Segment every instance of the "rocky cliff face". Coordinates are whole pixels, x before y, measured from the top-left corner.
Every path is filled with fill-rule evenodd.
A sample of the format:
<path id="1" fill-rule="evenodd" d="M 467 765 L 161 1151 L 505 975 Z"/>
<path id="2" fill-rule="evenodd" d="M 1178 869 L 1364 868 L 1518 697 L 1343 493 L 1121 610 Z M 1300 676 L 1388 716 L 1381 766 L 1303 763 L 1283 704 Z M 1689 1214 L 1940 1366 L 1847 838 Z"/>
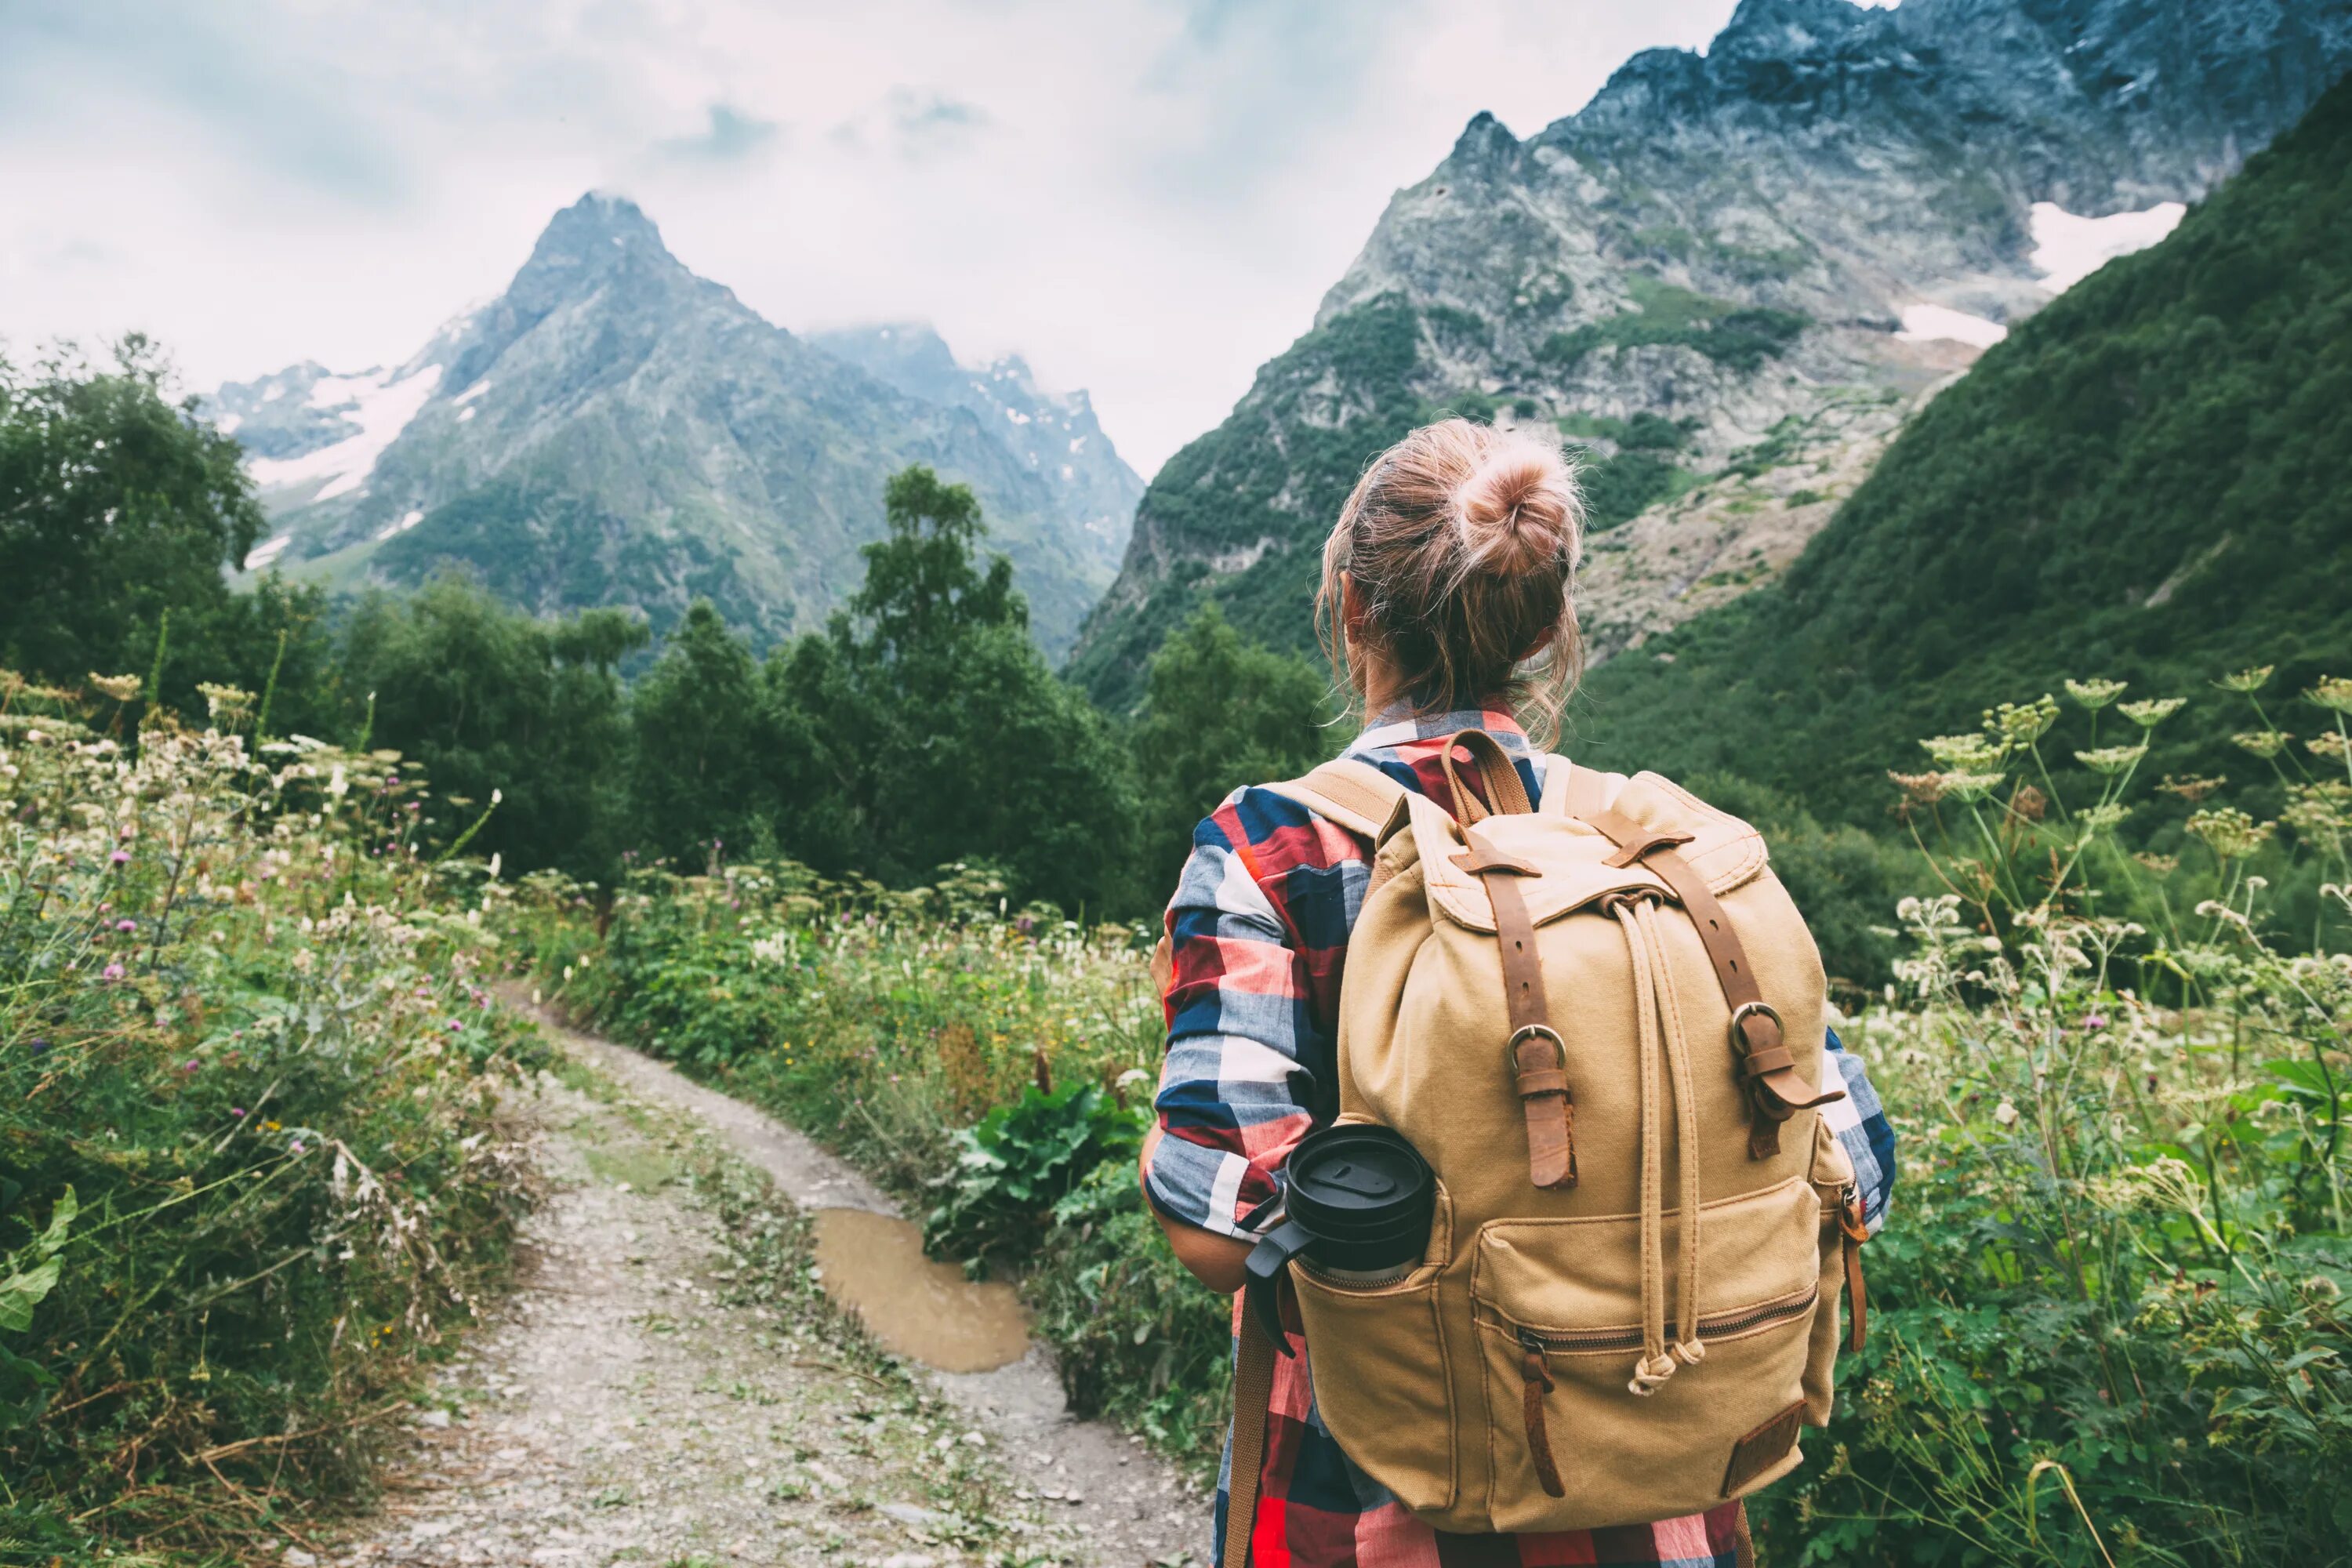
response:
<path id="1" fill-rule="evenodd" d="M 1087 626 L 1074 667 L 1102 699 L 1131 701 L 1142 659 L 1203 596 L 1276 645 L 1305 643 L 1307 563 L 1364 460 L 1412 425 L 1446 411 L 1559 429 L 1587 448 L 1594 514 L 1585 617 L 1602 658 L 1769 576 L 1799 551 L 1919 401 L 2080 270 L 2080 253 L 2145 244 L 2302 112 L 2352 59 L 2352 1 L 1912 0 L 1887 11 L 1828 0 L 1746 0 L 1706 54 L 1650 50 L 1628 61 L 1586 108 L 1523 142 L 1482 114 L 1428 178 L 1398 194 L 1307 336 L 1266 367 L 1228 421 L 1176 457 L 1147 492 L 1120 577 Z"/>
<path id="2" fill-rule="evenodd" d="M 1115 455 L 1083 398 L 1046 399 L 1019 373 L 961 372 L 938 338 L 932 377 L 879 374 L 775 327 L 669 254 L 652 221 L 625 199 L 593 195 L 556 216 L 504 294 L 453 322 L 407 364 L 340 377 L 309 365 L 219 391 L 210 408 L 246 442 L 276 526 L 249 565 L 278 564 L 337 584 L 412 583 L 451 563 L 472 570 L 503 595 L 540 611 L 603 604 L 637 605 L 663 625 L 702 595 L 762 640 L 814 626 L 859 583 L 858 546 L 882 534 L 882 484 L 892 470 L 919 461 L 973 486 L 983 500 L 995 545 L 1011 556 L 1047 650 L 1062 651 L 1115 567 L 1138 479 Z M 1063 460 L 1049 463 L 1035 424 L 1053 418 Z M 1002 388 L 991 405 L 971 381 Z"/>

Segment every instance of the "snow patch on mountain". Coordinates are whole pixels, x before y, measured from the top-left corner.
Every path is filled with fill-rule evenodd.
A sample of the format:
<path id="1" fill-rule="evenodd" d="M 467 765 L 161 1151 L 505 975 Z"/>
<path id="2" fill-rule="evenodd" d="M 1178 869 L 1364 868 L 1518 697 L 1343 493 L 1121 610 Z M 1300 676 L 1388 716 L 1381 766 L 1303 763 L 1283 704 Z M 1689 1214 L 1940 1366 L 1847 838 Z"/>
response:
<path id="1" fill-rule="evenodd" d="M 437 363 L 415 368 L 321 378 L 310 391 L 310 405 L 334 413 L 358 427 L 355 433 L 329 446 L 286 459 L 249 459 L 248 469 L 257 487 L 266 491 L 320 481 L 313 500 L 328 500 L 358 490 L 380 458 L 437 390 L 442 372 Z"/>
<path id="2" fill-rule="evenodd" d="M 1900 313 L 1901 328 L 1895 335 L 1899 341 L 1915 342 L 1951 340 L 1985 349 L 2007 337 L 2008 328 L 1988 319 L 1944 306 L 1920 302 L 1903 308 Z"/>
<path id="3" fill-rule="evenodd" d="M 2185 204 L 2169 200 L 2138 211 L 2127 211 L 2097 217 L 2079 216 L 2049 201 L 2032 204 L 2030 220 L 2033 247 L 2030 258 L 2042 286 L 2054 294 L 2063 292 L 2108 261 L 2154 245 L 2169 235 L 2186 214 Z"/>

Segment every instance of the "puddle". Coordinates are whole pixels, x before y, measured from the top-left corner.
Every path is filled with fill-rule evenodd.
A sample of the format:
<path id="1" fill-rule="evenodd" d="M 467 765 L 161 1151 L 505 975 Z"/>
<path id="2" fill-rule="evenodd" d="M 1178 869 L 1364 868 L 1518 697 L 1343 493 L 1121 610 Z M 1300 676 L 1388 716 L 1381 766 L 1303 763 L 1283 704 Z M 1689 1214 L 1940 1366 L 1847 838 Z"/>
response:
<path id="1" fill-rule="evenodd" d="M 1016 1361 L 1026 1352 L 1029 1342 L 1028 1320 L 1011 1285 L 971 1282 L 957 1265 L 932 1261 L 923 1255 L 919 1227 L 905 1220 L 856 1209 L 828 1208 L 815 1211 L 816 1257 L 827 1292 L 836 1303 L 857 1312 L 875 1339 L 888 1350 L 951 1373 L 989 1371 Z"/>

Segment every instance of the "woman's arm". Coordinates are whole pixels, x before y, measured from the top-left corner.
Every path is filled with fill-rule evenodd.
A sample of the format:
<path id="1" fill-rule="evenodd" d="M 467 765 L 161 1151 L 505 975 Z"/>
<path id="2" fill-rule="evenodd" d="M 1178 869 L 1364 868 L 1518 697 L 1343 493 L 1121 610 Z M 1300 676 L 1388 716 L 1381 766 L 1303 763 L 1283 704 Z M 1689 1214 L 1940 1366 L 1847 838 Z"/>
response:
<path id="1" fill-rule="evenodd" d="M 1828 1064 L 1840 1073 L 1847 1098 L 1823 1106 L 1822 1113 L 1831 1130 L 1836 1133 L 1853 1163 L 1868 1229 L 1874 1235 L 1885 1221 L 1895 1178 L 1895 1137 L 1879 1096 L 1870 1081 L 1862 1058 L 1847 1050 L 1832 1030 L 1826 1041 Z"/>
<path id="2" fill-rule="evenodd" d="M 1167 916 L 1165 954 L 1159 970 L 1169 1031 L 1156 1106 L 1159 1118 L 1139 1165 L 1145 1194 L 1180 1262 L 1213 1290 L 1237 1290 L 1253 1240 L 1238 1222 L 1276 1193 L 1277 1173 L 1290 1151 L 1312 1127 L 1313 1062 L 1328 1060 L 1330 1047 L 1307 1002 L 1307 978 L 1286 920 L 1255 874 L 1281 858 L 1266 852 L 1269 835 L 1310 824 L 1305 809 L 1265 791 L 1244 790 L 1201 824 Z"/>
<path id="3" fill-rule="evenodd" d="M 1220 1235 L 1174 1220 L 1154 1205 L 1151 1208 L 1179 1262 L 1208 1289 L 1219 1294 L 1230 1295 L 1241 1290 L 1244 1279 L 1244 1266 L 1253 1244 L 1235 1237 Z M 1149 1201 L 1150 1161 L 1163 1132 L 1157 1126 L 1148 1131 L 1139 1168 Z"/>

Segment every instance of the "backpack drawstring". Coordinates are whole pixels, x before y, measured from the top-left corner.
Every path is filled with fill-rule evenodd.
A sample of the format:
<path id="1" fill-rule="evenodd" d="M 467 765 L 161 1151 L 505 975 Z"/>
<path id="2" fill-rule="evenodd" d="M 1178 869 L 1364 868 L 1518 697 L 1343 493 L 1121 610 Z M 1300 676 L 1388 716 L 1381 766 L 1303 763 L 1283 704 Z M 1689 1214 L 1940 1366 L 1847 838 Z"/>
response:
<path id="1" fill-rule="evenodd" d="M 1618 898 L 1607 906 L 1623 932 L 1635 982 L 1640 1037 L 1639 1085 L 1641 1124 L 1640 1254 L 1643 1348 L 1628 1387 L 1635 1395 L 1651 1395 L 1683 1364 L 1696 1365 L 1706 1358 L 1696 1328 L 1700 1229 L 1697 1113 L 1688 1044 L 1652 898 Z M 1674 1323 L 1679 1336 L 1669 1349 L 1666 1338 L 1664 1245 L 1664 1142 L 1661 1060 L 1673 1079 L 1676 1122 L 1681 1256 L 1676 1272 L 1677 1300 Z"/>

